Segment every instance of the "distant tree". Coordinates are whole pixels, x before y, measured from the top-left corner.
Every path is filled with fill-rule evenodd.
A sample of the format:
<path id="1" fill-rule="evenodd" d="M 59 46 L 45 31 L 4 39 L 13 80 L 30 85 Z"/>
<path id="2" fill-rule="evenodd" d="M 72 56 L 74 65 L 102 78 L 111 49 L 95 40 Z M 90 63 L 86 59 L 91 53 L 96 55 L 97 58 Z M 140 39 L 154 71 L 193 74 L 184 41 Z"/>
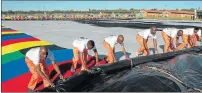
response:
<path id="1" fill-rule="evenodd" d="M 10 14 L 14 14 L 15 13 L 11 10 L 7 10 L 9 11 L 6 13 Z"/>
<path id="2" fill-rule="evenodd" d="M 71 9 L 70 12 L 73 12 L 75 10 Z"/>
<path id="3" fill-rule="evenodd" d="M 96 9 L 92 9 L 91 11 L 96 11 Z"/>
<path id="4" fill-rule="evenodd" d="M 133 8 L 130 9 L 131 12 L 136 10 Z"/>
<path id="5" fill-rule="evenodd" d="M 196 9 L 192 8 L 188 10 L 193 11 Z"/>

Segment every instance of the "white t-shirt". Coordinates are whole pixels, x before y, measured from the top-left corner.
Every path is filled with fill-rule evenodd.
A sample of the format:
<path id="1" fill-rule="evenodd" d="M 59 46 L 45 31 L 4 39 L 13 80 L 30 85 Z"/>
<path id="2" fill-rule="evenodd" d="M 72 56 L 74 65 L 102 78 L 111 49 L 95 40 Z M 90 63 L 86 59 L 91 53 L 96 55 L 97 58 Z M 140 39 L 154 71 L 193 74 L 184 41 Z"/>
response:
<path id="1" fill-rule="evenodd" d="M 26 57 L 27 57 L 35 64 L 39 64 L 40 58 L 40 52 L 39 54 L 40 50 L 40 47 L 35 47 L 37 48 L 32 48 L 26 53 Z M 55 60 L 53 53 L 48 49 L 48 53 L 47 58 L 49 58 L 51 61 Z"/>
<path id="2" fill-rule="evenodd" d="M 184 34 L 187 35 L 193 35 L 194 33 L 194 28 L 187 28 L 183 30 Z M 199 28 L 199 31 L 197 33 L 198 36 L 201 36 L 201 30 Z"/>
<path id="3" fill-rule="evenodd" d="M 145 30 L 137 33 L 139 34 L 139 35 L 145 39 L 147 39 L 151 37 L 151 38 L 156 39 L 156 35 L 151 34 L 151 29 L 147 29 Z"/>
<path id="4" fill-rule="evenodd" d="M 172 28 L 167 28 L 163 29 L 163 31 L 164 32 L 169 36 L 173 38 L 178 37 L 177 34 L 177 33 L 179 30 L 180 29 Z"/>
<path id="5" fill-rule="evenodd" d="M 117 40 L 119 35 L 112 35 L 107 37 L 104 39 L 113 49 L 117 43 L 118 44 Z M 124 46 L 124 44 L 122 43 L 119 45 Z"/>
<path id="6" fill-rule="evenodd" d="M 87 44 L 90 39 L 82 37 L 79 38 L 73 41 L 73 47 L 77 47 L 81 53 L 82 52 L 86 49 L 87 49 Z M 96 49 L 95 45 L 92 50 Z"/>

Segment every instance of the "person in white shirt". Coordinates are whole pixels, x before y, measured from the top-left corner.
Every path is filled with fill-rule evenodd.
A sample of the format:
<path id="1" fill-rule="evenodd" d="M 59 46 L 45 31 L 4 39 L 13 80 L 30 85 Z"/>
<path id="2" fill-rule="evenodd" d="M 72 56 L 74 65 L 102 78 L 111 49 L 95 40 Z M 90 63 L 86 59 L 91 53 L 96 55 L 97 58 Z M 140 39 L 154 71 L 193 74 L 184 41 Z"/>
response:
<path id="1" fill-rule="evenodd" d="M 57 65 L 55 61 L 54 55 L 53 54 L 50 50 L 43 46 L 40 47 L 32 48 L 27 52 L 25 57 L 25 61 L 29 69 L 32 74 L 31 80 L 30 81 L 28 85 L 28 91 L 34 91 L 38 82 L 39 77 L 41 76 L 43 79 L 44 87 L 48 87 L 49 86 L 53 87 L 54 85 L 50 79 L 49 77 L 49 73 L 48 68 L 45 61 L 46 61 L 46 58 L 49 58 L 51 61 L 54 68 L 59 75 L 61 79 L 64 79 L 63 76 L 60 71 L 58 66 Z"/>
<path id="2" fill-rule="evenodd" d="M 144 51 L 143 56 L 149 55 L 150 54 L 149 49 L 149 43 L 148 39 L 151 38 L 153 38 L 153 42 L 155 50 L 155 53 L 158 53 L 157 45 L 156 36 L 156 27 L 151 27 L 151 29 L 147 29 L 138 33 L 136 36 L 136 38 L 141 47 L 140 47 L 136 53 L 136 56 L 140 56 L 138 55 Z"/>
<path id="3" fill-rule="evenodd" d="M 86 70 L 84 71 L 92 72 L 87 68 L 86 63 L 87 65 L 88 55 L 88 50 L 93 50 L 95 54 L 96 62 L 97 65 L 98 63 L 98 53 L 96 48 L 95 45 L 94 41 L 87 38 L 81 37 L 73 41 L 73 55 L 74 53 L 73 61 L 72 72 L 74 72 L 77 67 L 78 60 L 80 59 L 80 60 L 82 64 L 81 70 Z"/>
<path id="4" fill-rule="evenodd" d="M 183 35 L 183 31 L 181 30 L 179 30 L 175 28 L 167 28 L 163 29 L 163 31 L 161 33 L 162 36 L 164 41 L 164 53 L 166 53 L 170 50 L 174 50 L 173 51 L 175 50 L 174 41 L 175 37 L 176 39 L 176 46 L 178 46 L 178 43 L 179 37 Z"/>
<path id="5" fill-rule="evenodd" d="M 187 36 L 188 40 L 189 43 L 191 47 L 197 46 L 196 45 L 197 40 L 201 41 L 202 40 L 201 35 L 201 33 L 202 35 L 201 30 L 198 30 L 200 29 L 196 27 L 194 28 L 188 28 L 184 29 L 184 34 Z M 179 50 L 183 48 L 183 45 L 182 45 L 177 49 Z"/>
<path id="6" fill-rule="evenodd" d="M 116 44 L 120 44 L 122 46 L 122 50 L 124 54 L 126 59 L 129 59 L 129 57 L 127 56 L 123 42 L 124 40 L 124 36 L 122 35 L 113 35 L 106 37 L 103 42 L 104 47 L 107 49 L 108 54 L 105 58 L 106 61 L 110 64 L 114 63 L 114 62 L 118 60 L 116 60 L 115 51 L 115 46 Z"/>

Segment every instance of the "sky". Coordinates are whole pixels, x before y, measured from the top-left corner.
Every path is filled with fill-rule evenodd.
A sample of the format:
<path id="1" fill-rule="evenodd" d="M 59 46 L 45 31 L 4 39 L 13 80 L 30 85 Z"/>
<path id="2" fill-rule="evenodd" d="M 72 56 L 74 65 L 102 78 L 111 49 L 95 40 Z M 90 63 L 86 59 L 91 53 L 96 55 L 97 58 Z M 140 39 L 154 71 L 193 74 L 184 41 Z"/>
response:
<path id="1" fill-rule="evenodd" d="M 26 11 L 33 10 L 44 10 L 48 11 L 55 10 L 72 10 L 70 9 L 77 10 L 89 10 L 89 8 L 92 9 L 120 9 L 118 8 L 127 9 L 133 8 L 136 9 L 154 9 L 152 8 L 161 9 L 182 9 L 187 8 L 185 9 L 195 8 L 199 8 L 199 6 L 202 10 L 202 1 L 2 1 L 2 10 L 4 11 L 11 10 L 15 11 L 16 10 L 22 10 Z"/>

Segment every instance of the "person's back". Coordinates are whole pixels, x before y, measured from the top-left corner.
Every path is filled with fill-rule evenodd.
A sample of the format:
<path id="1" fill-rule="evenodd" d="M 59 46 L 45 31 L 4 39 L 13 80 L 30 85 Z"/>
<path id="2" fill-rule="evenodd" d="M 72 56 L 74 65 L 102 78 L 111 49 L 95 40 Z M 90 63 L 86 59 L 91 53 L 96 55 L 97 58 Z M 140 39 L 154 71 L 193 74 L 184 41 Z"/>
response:
<path id="1" fill-rule="evenodd" d="M 174 28 L 166 28 L 162 30 L 164 31 L 162 32 L 164 32 L 170 37 L 175 38 L 177 35 L 178 29 Z"/>
<path id="2" fill-rule="evenodd" d="M 32 48 L 29 50 L 28 51 L 26 54 L 26 58 L 27 56 L 32 62 L 36 64 L 38 60 L 36 59 L 40 59 L 40 55 L 39 57 L 40 53 L 39 55 L 40 49 L 40 47 L 34 47 L 36 48 Z"/>
<path id="3" fill-rule="evenodd" d="M 87 45 L 87 44 L 89 40 L 88 38 L 81 37 L 73 41 L 73 47 L 77 48 L 81 51 L 83 51 L 83 49 L 86 49 Z"/>
<path id="4" fill-rule="evenodd" d="M 104 39 L 108 44 L 110 44 L 111 47 L 115 47 L 113 46 L 117 43 L 118 35 L 111 35 L 107 37 Z"/>

